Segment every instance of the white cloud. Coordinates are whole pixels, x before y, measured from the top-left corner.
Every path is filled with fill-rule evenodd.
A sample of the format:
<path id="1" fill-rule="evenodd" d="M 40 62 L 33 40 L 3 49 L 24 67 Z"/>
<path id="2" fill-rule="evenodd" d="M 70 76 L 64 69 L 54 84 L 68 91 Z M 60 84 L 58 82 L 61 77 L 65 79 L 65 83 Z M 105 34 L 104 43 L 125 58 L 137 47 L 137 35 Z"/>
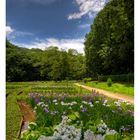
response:
<path id="1" fill-rule="evenodd" d="M 76 0 L 77 5 L 78 3 L 79 8 L 79 12 L 73 13 L 69 15 L 68 16 L 68 20 L 76 19 L 80 19 L 82 16 L 87 15 L 91 18 L 93 17 L 95 13 L 99 12 L 104 6 L 106 2 L 106 0 Z"/>
<path id="2" fill-rule="evenodd" d="M 86 28 L 90 27 L 90 24 L 82 24 L 77 27 L 84 29 L 82 28 Z"/>
<path id="3" fill-rule="evenodd" d="M 56 46 L 60 49 L 64 49 L 67 50 L 71 48 L 71 49 L 75 49 L 80 53 L 84 53 L 84 46 L 83 42 L 84 44 L 84 39 L 61 39 L 51 38 L 47 38 L 49 39 L 42 40 L 38 40 L 34 42 L 33 42 L 30 44 L 24 44 L 14 43 L 20 47 L 33 48 L 38 48 L 44 50 L 46 49 L 44 48 L 47 48 L 51 46 Z"/>
<path id="4" fill-rule="evenodd" d="M 15 34 L 15 36 L 32 36 L 34 34 L 29 32 L 16 31 Z"/>
<path id="5" fill-rule="evenodd" d="M 14 29 L 10 26 L 6 26 L 6 34 L 8 38 L 8 39 L 12 40 L 19 36 L 32 36 L 35 34 L 28 32 L 19 31 L 15 29 Z"/>
<path id="6" fill-rule="evenodd" d="M 14 28 L 13 30 L 10 26 L 6 26 L 6 33 L 7 35 L 12 33 L 13 31 L 14 33 Z"/>

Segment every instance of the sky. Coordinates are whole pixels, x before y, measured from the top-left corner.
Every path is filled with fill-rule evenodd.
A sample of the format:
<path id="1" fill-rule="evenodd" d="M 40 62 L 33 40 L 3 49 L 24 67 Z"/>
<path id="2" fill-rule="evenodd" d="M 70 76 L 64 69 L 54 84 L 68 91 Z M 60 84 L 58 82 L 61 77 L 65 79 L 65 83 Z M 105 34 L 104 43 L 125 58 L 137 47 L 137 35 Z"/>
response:
<path id="1" fill-rule="evenodd" d="M 84 53 L 84 44 L 85 36 L 90 30 L 90 26 L 93 22 L 94 19 L 99 11 L 103 8 L 106 3 L 106 0 L 7 0 L 6 5 L 6 35 L 8 40 L 9 40 L 14 44 L 20 47 L 45 49 L 46 47 L 53 46 L 58 46 L 61 50 L 61 48 L 67 50 L 70 48 L 75 49 L 80 53 Z"/>

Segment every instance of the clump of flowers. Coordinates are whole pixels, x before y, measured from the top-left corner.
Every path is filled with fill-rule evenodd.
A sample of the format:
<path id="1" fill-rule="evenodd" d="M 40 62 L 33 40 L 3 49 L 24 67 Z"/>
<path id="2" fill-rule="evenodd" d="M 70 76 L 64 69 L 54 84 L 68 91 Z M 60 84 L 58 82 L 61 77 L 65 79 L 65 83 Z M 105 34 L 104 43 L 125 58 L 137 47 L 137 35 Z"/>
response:
<path id="1" fill-rule="evenodd" d="M 44 95 L 31 93 L 29 99 L 31 105 L 34 109 L 36 116 L 36 121 L 39 132 L 43 127 L 43 131 L 40 134 L 38 140 L 52 140 L 61 139 L 70 140 L 77 140 L 81 137 L 82 140 L 99 140 L 106 139 L 106 137 L 111 137 L 113 140 L 114 136 L 118 131 L 121 136 L 121 138 L 125 138 L 128 134 L 128 138 L 132 133 L 133 135 L 134 125 L 133 126 L 134 115 L 133 106 L 129 103 L 125 102 L 121 100 L 111 100 L 106 97 L 101 97 L 96 94 L 96 96 L 93 94 L 79 94 L 78 96 L 74 94 L 65 94 L 67 93 L 59 94 L 50 94 L 52 95 L 46 94 Z M 99 124 L 99 119 L 103 119 Z M 110 127 L 115 130 L 110 130 L 109 127 Z M 108 126 L 103 122 L 107 122 Z M 122 125 L 125 128 L 121 128 Z M 46 129 L 50 129 L 47 132 Z"/>
<path id="2" fill-rule="evenodd" d="M 110 130 L 106 124 L 105 124 L 103 120 L 102 121 L 101 119 L 100 124 L 97 125 L 97 132 L 100 134 L 109 134 L 113 135 L 117 133 L 115 130 Z"/>
<path id="3" fill-rule="evenodd" d="M 66 116 L 63 116 L 62 119 L 61 123 L 54 128 L 54 133 L 52 137 L 48 137 L 42 136 L 39 137 L 39 140 L 80 140 L 81 136 L 81 129 L 78 129 L 71 125 L 68 124 L 72 121 Z"/>
<path id="4" fill-rule="evenodd" d="M 100 123 L 100 124 L 97 125 L 97 129 L 98 133 L 103 134 L 105 134 L 108 128 L 107 126 L 103 121 L 102 119 Z"/>
<path id="5" fill-rule="evenodd" d="M 94 132 L 89 129 L 84 133 L 84 140 L 104 140 L 107 138 L 105 137 L 111 136 L 112 138 L 117 134 L 119 134 L 114 130 L 110 130 L 107 126 L 103 121 L 102 119 L 101 121 L 96 127 L 96 132 Z"/>
<path id="6" fill-rule="evenodd" d="M 102 134 L 95 135 L 94 132 L 89 129 L 84 133 L 84 140 L 104 140 L 104 136 L 100 135 Z"/>

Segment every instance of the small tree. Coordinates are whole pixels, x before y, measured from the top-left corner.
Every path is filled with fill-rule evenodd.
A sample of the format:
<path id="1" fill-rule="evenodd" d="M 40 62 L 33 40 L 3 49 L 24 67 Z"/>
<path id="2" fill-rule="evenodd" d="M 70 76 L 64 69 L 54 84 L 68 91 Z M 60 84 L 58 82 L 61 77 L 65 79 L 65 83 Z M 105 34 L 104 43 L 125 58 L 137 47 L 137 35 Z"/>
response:
<path id="1" fill-rule="evenodd" d="M 112 85 L 112 81 L 110 77 L 109 79 L 108 77 L 107 82 L 108 87 L 111 87 Z"/>

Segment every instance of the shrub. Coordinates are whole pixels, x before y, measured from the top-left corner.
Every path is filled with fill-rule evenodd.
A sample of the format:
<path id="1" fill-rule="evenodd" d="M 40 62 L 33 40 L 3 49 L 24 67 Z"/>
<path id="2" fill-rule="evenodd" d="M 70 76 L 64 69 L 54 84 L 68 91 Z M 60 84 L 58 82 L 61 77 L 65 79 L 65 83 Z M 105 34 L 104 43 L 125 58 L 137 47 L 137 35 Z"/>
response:
<path id="1" fill-rule="evenodd" d="M 110 77 L 109 79 L 108 77 L 107 82 L 108 87 L 111 87 L 112 85 L 112 81 Z"/>
<path id="2" fill-rule="evenodd" d="M 113 81 L 118 82 L 133 82 L 134 80 L 134 74 L 123 74 L 119 75 L 102 75 L 98 76 L 98 81 L 107 81 L 108 78 L 111 78 Z"/>
<path id="3" fill-rule="evenodd" d="M 97 86 L 98 82 L 98 81 L 95 82 Z"/>
<path id="4" fill-rule="evenodd" d="M 85 83 L 92 81 L 92 78 L 84 78 L 83 81 Z"/>

